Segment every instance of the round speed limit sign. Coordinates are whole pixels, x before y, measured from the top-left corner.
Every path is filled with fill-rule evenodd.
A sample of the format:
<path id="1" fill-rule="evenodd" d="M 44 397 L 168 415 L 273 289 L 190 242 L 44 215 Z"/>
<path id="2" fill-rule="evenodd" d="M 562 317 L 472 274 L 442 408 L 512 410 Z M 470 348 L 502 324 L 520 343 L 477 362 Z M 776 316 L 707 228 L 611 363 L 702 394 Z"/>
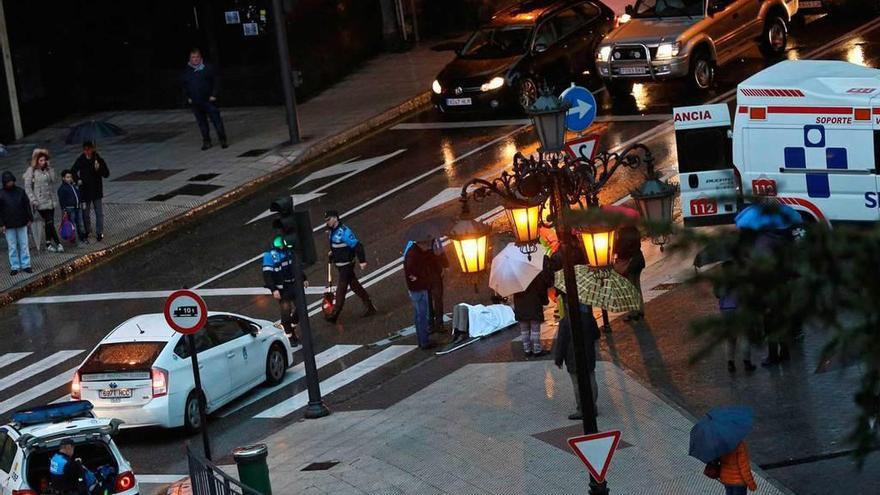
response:
<path id="1" fill-rule="evenodd" d="M 164 310 L 164 316 L 168 324 L 176 331 L 183 334 L 192 334 L 196 332 L 205 325 L 207 318 L 207 308 L 203 299 L 194 292 L 189 290 L 178 290 L 168 296 L 165 303 Z"/>

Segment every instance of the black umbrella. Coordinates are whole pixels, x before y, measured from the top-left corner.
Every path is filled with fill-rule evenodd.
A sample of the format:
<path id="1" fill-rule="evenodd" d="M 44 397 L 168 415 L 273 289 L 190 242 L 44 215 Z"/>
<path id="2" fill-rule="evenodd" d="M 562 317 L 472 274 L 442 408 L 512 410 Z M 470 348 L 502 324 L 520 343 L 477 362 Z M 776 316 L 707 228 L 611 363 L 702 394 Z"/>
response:
<path id="1" fill-rule="evenodd" d="M 120 127 L 105 121 L 99 121 L 92 120 L 72 126 L 65 141 L 67 144 L 82 143 L 86 141 L 95 142 L 100 138 L 112 137 L 123 135 L 127 133 Z"/>
<path id="2" fill-rule="evenodd" d="M 431 241 L 445 236 L 451 227 L 452 221 L 447 218 L 436 217 L 424 220 L 410 226 L 405 232 L 405 237 L 404 241 L 422 242 Z"/>

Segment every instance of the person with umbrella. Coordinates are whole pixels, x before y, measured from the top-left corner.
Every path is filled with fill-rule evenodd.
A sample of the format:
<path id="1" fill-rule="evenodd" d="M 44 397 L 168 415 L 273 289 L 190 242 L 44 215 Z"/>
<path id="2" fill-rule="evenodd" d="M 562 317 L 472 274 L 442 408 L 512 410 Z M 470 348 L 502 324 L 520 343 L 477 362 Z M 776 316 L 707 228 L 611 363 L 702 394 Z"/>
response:
<path id="1" fill-rule="evenodd" d="M 420 349 L 427 350 L 433 347 L 429 338 L 429 319 L 430 303 L 428 293 L 431 286 L 431 266 L 435 263 L 431 240 L 409 241 L 404 252 L 404 274 L 409 295 L 413 305 L 414 313 L 414 323 Z"/>
<path id="2" fill-rule="evenodd" d="M 748 452 L 744 439 L 752 428 L 754 416 L 752 409 L 748 407 L 736 406 L 715 408 L 711 410 L 691 429 L 690 436 L 689 455 L 698 459 L 706 464 L 705 475 L 718 480 L 723 484 L 727 495 L 745 495 L 749 491 L 757 491 L 757 485 L 752 474 Z"/>
<path id="3" fill-rule="evenodd" d="M 546 256 L 541 256 L 542 269 L 534 277 L 524 290 L 513 294 L 513 304 L 515 316 L 519 326 L 522 339 L 523 351 L 526 356 L 541 357 L 544 353 L 541 341 L 541 326 L 544 321 L 544 306 L 549 303 L 547 291 L 553 282 L 552 273 L 548 267 L 549 261 Z"/>
<path id="4" fill-rule="evenodd" d="M 103 238 L 104 221 L 103 206 L 103 179 L 108 178 L 110 174 L 107 164 L 103 157 L 98 154 L 95 145 L 92 141 L 84 141 L 82 145 L 82 153 L 78 156 L 71 169 L 75 180 L 80 189 L 82 206 L 81 211 L 86 240 L 91 231 L 91 210 L 95 216 L 95 239 L 100 242 Z"/>
<path id="5" fill-rule="evenodd" d="M 643 302 L 640 279 L 641 273 L 646 266 L 646 261 L 641 248 L 641 235 L 636 225 L 625 225 L 618 230 L 616 250 L 617 258 L 614 264 L 614 270 L 625 277 L 637 290 L 639 297 L 639 309 L 630 312 L 623 317 L 624 321 L 639 321 L 643 316 Z"/>
<path id="6" fill-rule="evenodd" d="M 430 324 L 432 333 L 439 333 L 443 331 L 443 325 L 444 307 L 443 303 L 444 285 L 444 275 L 449 267 L 449 260 L 443 247 L 443 244 L 439 238 L 434 238 L 431 243 L 433 257 L 430 267 L 430 286 L 429 290 L 430 310 Z"/>

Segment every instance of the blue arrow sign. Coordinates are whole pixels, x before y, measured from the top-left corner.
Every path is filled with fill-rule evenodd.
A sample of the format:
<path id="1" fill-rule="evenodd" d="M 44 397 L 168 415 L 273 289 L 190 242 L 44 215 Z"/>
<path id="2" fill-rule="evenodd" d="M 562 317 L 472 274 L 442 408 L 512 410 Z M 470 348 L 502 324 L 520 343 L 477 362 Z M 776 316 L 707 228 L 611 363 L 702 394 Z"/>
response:
<path id="1" fill-rule="evenodd" d="M 565 123 L 567 128 L 572 131 L 577 132 L 583 131 L 591 125 L 596 118 L 597 108 L 597 104 L 595 98 L 589 90 L 580 86 L 571 86 L 561 93 L 560 98 L 569 103 L 570 107 L 567 114 Z"/>

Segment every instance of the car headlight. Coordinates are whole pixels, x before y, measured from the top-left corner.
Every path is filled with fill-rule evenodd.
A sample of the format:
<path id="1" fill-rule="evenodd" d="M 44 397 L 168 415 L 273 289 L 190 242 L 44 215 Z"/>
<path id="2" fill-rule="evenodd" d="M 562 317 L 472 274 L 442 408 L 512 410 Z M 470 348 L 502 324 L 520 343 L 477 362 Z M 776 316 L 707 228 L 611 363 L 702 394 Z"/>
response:
<path id="1" fill-rule="evenodd" d="M 498 76 L 493 78 L 488 82 L 481 85 L 481 91 L 485 92 L 497 89 L 503 86 L 505 81 L 503 77 Z"/>
<path id="2" fill-rule="evenodd" d="M 438 80 L 434 80 L 432 84 L 432 89 L 435 94 L 441 94 L 442 90 L 442 88 Z"/>
<path id="3" fill-rule="evenodd" d="M 597 60 L 601 62 L 606 62 L 609 60 L 611 51 L 611 46 L 601 46 L 597 53 Z"/>
<path id="4" fill-rule="evenodd" d="M 680 42 L 675 42 L 673 43 L 661 43 L 658 47 L 656 53 L 655 59 L 660 60 L 669 59 L 678 55 L 680 48 Z"/>

